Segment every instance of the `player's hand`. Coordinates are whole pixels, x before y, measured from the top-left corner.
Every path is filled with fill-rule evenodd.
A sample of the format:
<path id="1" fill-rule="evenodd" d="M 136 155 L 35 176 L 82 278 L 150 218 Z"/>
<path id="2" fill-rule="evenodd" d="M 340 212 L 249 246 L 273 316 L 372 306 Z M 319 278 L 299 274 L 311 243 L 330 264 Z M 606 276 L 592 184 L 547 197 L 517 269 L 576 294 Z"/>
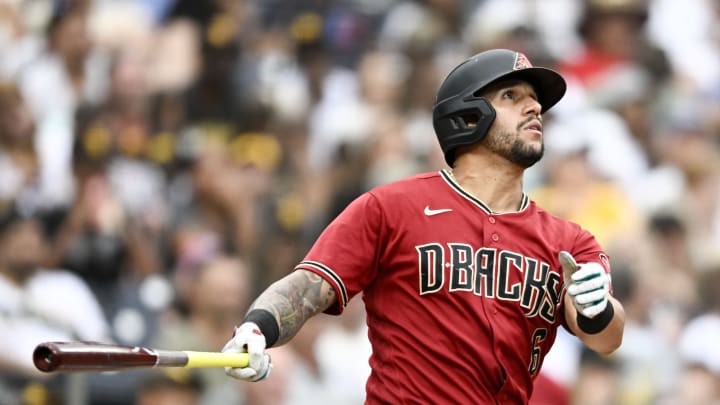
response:
<path id="1" fill-rule="evenodd" d="M 272 365 L 270 355 L 265 351 L 266 347 L 266 339 L 256 324 L 252 322 L 246 322 L 235 329 L 233 337 L 225 346 L 221 351 L 225 353 L 248 353 L 249 357 L 249 362 L 248 367 L 242 368 L 237 368 L 225 367 L 226 374 L 234 378 L 247 381 L 259 381 L 268 377 L 272 369 Z"/>
<path id="2" fill-rule="evenodd" d="M 579 313 L 588 318 L 593 318 L 604 311 L 608 305 L 610 286 L 610 277 L 602 266 L 598 263 L 593 262 L 577 264 L 575 260 L 571 254 L 565 251 L 561 251 L 559 255 L 559 259 L 563 269 L 567 294 L 569 294 L 576 309 Z"/>

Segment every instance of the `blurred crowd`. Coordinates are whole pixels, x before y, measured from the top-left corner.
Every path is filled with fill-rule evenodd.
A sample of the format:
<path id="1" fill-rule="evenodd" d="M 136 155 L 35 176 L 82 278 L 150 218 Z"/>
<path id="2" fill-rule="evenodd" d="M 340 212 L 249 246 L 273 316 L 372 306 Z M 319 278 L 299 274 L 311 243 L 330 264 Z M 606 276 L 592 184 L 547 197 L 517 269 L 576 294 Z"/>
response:
<path id="1" fill-rule="evenodd" d="M 445 166 L 432 127 L 431 112 L 437 87 L 452 67 L 477 51 L 499 47 L 523 51 L 534 64 L 558 69 L 570 84 L 566 97 L 545 116 L 546 157 L 526 174 L 526 192 L 548 211 L 577 222 L 595 234 L 612 258 L 614 293 L 627 310 L 625 339 L 619 351 L 607 358 L 585 351 L 574 337 L 561 332 L 537 380 L 533 405 L 659 405 L 720 403 L 720 173 L 720 0 L 73 0 L 0 0 L 0 404 L 361 404 L 369 354 L 362 304 L 357 298 L 339 319 L 322 315 L 311 320 L 291 344 L 271 349 L 275 366 L 271 379 L 256 385 L 228 379 L 220 369 L 144 371 L 48 375 L 34 369 L 30 354 L 40 341 L 89 340 L 172 349 L 217 351 L 225 344 L 256 293 L 293 268 L 323 228 L 351 200 L 367 189 L 418 172 L 439 170 Z"/>

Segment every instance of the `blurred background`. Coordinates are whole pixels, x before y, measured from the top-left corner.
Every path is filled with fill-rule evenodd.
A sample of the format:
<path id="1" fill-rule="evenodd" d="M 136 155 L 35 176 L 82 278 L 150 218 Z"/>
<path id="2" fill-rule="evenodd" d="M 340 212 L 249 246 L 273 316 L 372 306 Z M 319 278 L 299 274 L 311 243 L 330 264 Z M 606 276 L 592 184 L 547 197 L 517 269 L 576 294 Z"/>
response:
<path id="1" fill-rule="evenodd" d="M 0 0 L 0 404 L 124 405 L 129 404 L 362 404 L 369 352 L 361 300 L 355 298 L 340 319 L 322 315 L 311 320 L 291 344 L 271 350 L 275 366 L 272 378 L 260 384 L 246 384 L 226 377 L 222 370 L 177 370 L 43 376 L 32 366 L 31 353 L 38 341 L 91 340 L 189 350 L 220 350 L 256 294 L 293 268 L 323 228 L 351 200 L 367 189 L 418 172 L 439 170 L 445 166 L 432 129 L 431 112 L 436 89 L 452 67 L 474 53 L 502 46 L 524 52 L 534 64 L 555 68 L 568 79 L 568 95 L 545 116 L 546 158 L 527 172 L 526 191 L 542 206 L 591 230 L 612 257 L 614 293 L 627 308 L 625 342 L 616 354 L 603 358 L 583 350 L 575 338 L 561 332 L 537 380 L 532 404 L 720 404 L 720 0 Z"/>

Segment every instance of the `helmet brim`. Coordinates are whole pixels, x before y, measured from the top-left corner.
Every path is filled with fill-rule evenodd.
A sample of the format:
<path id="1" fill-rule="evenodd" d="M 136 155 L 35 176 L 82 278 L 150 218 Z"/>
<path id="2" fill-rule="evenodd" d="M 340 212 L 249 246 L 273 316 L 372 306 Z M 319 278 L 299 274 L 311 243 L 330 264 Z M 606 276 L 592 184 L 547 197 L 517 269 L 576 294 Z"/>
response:
<path id="1" fill-rule="evenodd" d="M 567 86 L 566 82 L 562 76 L 552 69 L 541 67 L 530 67 L 524 69 L 512 71 L 496 78 L 483 87 L 504 80 L 511 80 L 515 79 L 528 82 L 535 90 L 537 94 L 538 100 L 542 107 L 542 112 L 544 113 L 560 101 L 566 92 Z"/>

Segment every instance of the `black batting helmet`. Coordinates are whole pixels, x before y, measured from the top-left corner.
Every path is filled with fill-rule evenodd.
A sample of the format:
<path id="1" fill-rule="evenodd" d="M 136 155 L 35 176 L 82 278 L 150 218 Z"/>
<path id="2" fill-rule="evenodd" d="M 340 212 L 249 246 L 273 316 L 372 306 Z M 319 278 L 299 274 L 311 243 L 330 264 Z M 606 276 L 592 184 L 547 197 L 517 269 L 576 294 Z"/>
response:
<path id="1" fill-rule="evenodd" d="M 479 95 L 487 86 L 501 79 L 519 79 L 530 83 L 537 93 L 538 100 L 542 107 L 542 112 L 546 111 L 558 102 L 566 92 L 566 82 L 558 73 L 548 68 L 534 67 L 524 54 L 512 50 L 502 49 L 495 49 L 476 54 L 459 65 L 451 71 L 441 85 L 438 91 L 435 105 L 433 109 L 433 125 L 447 163 L 452 166 L 455 159 L 455 149 L 460 146 L 476 143 L 483 139 L 495 118 L 495 111 L 489 101 Z"/>

